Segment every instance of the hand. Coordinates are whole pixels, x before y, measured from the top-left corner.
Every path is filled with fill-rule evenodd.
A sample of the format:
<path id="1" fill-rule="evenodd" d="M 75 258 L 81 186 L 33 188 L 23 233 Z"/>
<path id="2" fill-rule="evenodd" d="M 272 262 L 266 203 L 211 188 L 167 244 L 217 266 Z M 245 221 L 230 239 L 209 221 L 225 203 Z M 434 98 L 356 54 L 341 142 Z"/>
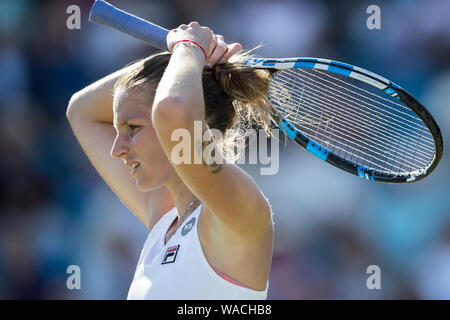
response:
<path id="1" fill-rule="evenodd" d="M 224 39 L 222 35 L 214 35 L 210 45 L 210 53 L 206 62 L 206 66 L 212 68 L 216 63 L 221 64 L 227 62 L 230 57 L 242 50 L 242 45 L 239 43 L 235 43 L 229 44 L 225 43 Z"/>
<path id="2" fill-rule="evenodd" d="M 215 64 L 227 62 L 230 57 L 236 53 L 242 50 L 242 45 L 238 43 L 226 44 L 222 35 L 215 35 L 210 28 L 201 26 L 196 22 L 192 22 L 187 25 L 181 25 L 177 28 L 170 31 L 167 37 L 167 43 L 169 50 L 174 43 L 180 40 L 189 40 L 194 41 L 204 49 L 207 56 L 207 58 L 205 62 L 206 66 L 212 68 Z M 185 42 L 183 42 L 176 45 L 173 50 L 180 44 L 190 44 Z"/>

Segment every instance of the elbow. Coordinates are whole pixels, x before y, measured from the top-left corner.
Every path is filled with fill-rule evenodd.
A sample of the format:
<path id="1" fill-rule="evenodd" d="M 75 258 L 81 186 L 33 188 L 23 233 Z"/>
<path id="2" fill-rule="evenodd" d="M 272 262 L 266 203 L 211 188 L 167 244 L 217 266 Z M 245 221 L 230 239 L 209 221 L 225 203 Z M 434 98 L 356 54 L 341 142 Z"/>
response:
<path id="1" fill-rule="evenodd" d="M 177 128 L 186 127 L 188 123 L 193 120 L 185 104 L 178 98 L 168 98 L 153 104 L 152 117 L 152 122 L 153 126 L 157 132 L 163 132 Z"/>
<path id="2" fill-rule="evenodd" d="M 267 200 L 263 202 L 266 204 L 263 206 L 262 213 L 263 220 L 266 226 L 272 228 L 273 224 L 273 212 L 271 206 Z"/>
<path id="3" fill-rule="evenodd" d="M 273 227 L 273 213 L 272 208 L 268 200 L 260 190 L 258 195 L 254 197 L 254 201 L 249 201 L 249 208 L 248 210 L 254 213 L 254 221 L 252 225 L 253 231 L 257 234 L 264 234 Z"/>
<path id="4" fill-rule="evenodd" d="M 263 196 L 263 200 L 262 198 L 253 209 L 258 213 L 258 219 L 260 229 L 264 232 L 267 230 L 267 227 L 271 227 L 273 224 L 273 214 L 271 206 L 267 199 Z"/>
<path id="5" fill-rule="evenodd" d="M 75 95 L 72 95 L 68 103 L 68 105 L 66 111 L 66 118 L 70 121 L 71 117 L 72 119 L 74 115 L 76 110 L 77 110 L 78 98 L 77 93 L 73 94 Z"/>

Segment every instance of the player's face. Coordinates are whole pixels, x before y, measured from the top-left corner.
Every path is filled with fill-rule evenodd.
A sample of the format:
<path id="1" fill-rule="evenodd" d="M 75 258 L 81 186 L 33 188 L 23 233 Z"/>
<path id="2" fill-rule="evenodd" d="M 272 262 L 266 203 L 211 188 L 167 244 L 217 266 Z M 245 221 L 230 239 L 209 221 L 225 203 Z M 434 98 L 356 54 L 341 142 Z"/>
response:
<path id="1" fill-rule="evenodd" d="M 173 171 L 173 167 L 170 164 L 159 142 L 151 121 L 151 98 L 148 93 L 142 90 L 130 89 L 126 90 L 118 89 L 115 94 L 113 110 L 114 112 L 114 125 L 116 129 L 116 137 L 112 147 L 111 154 L 113 157 L 122 159 L 128 167 L 130 171 L 130 175 L 136 179 L 136 185 L 139 190 L 144 192 L 152 190 L 163 185 Z M 129 167 L 137 164 L 137 167 Z"/>

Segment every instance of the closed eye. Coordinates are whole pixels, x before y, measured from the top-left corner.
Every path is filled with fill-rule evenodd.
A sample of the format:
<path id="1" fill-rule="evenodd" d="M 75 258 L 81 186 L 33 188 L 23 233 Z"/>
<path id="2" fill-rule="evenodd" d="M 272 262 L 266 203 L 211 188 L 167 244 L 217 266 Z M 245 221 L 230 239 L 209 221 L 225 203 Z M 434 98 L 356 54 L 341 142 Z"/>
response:
<path id="1" fill-rule="evenodd" d="M 134 136 L 135 135 L 137 131 L 136 129 L 140 128 L 140 126 L 130 125 L 129 124 L 129 128 L 130 136 Z"/>

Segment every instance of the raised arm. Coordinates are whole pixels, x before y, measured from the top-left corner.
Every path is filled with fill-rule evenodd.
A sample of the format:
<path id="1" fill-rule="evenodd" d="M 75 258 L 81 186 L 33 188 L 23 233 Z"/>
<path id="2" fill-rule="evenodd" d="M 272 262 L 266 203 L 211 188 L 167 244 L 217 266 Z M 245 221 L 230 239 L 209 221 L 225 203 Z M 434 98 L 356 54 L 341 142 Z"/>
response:
<path id="1" fill-rule="evenodd" d="M 177 29 L 170 32 L 167 39 L 169 49 L 176 41 L 186 39 L 194 41 L 205 50 L 208 56 L 207 60 L 203 51 L 196 45 L 190 42 L 183 42 L 175 47 L 168 66 L 158 86 L 153 105 L 152 121 L 166 155 L 170 160 L 172 149 L 180 142 L 171 140 L 172 131 L 181 128 L 187 130 L 192 138 L 191 146 L 200 146 L 199 141 L 194 141 L 194 121 L 205 121 L 205 104 L 203 96 L 202 79 L 202 73 L 206 61 L 213 65 L 227 54 L 233 54 L 221 39 L 214 38 L 210 30 L 195 22 L 188 25 L 182 25 Z M 172 165 L 183 181 L 198 198 L 202 200 L 209 210 L 237 234 L 247 237 L 260 237 L 268 232 L 271 222 L 271 212 L 269 204 L 250 176 L 233 164 L 225 163 L 212 166 L 201 164 L 177 164 L 172 161 Z M 191 150 L 192 155 L 200 150 Z"/>
<path id="2" fill-rule="evenodd" d="M 128 67 L 115 72 L 97 81 L 85 88 L 75 93 L 71 98 L 67 109 L 66 116 L 77 139 L 92 164 L 103 179 L 124 204 L 150 229 L 159 218 L 161 214 L 169 209 L 165 203 L 161 203 L 161 199 L 166 199 L 171 196 L 164 187 L 152 192 L 142 192 L 137 189 L 134 178 L 130 176 L 130 168 L 126 167 L 122 160 L 111 157 L 111 150 L 116 134 L 113 124 L 113 90 L 116 80 L 123 74 L 134 67 L 136 63 Z M 148 216 L 150 209 L 157 214 L 152 217 Z"/>

